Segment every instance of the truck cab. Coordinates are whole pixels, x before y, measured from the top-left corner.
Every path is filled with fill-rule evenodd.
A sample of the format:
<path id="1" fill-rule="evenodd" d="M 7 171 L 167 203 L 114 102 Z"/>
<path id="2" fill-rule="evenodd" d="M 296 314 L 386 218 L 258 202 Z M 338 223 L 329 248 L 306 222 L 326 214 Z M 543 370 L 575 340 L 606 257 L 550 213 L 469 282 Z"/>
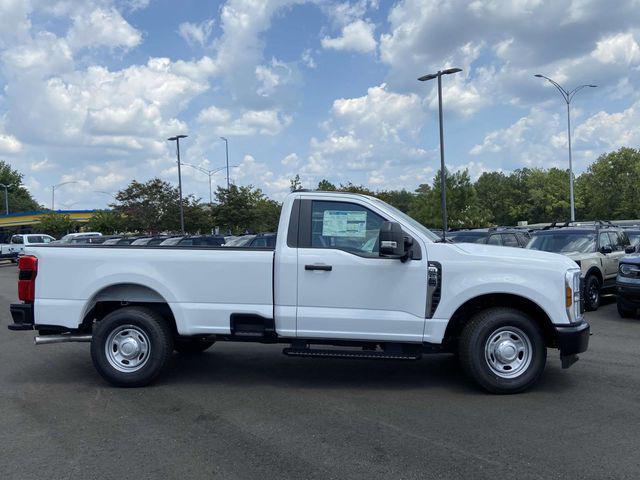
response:
<path id="1" fill-rule="evenodd" d="M 562 255 L 487 245 L 441 243 L 438 236 L 404 213 L 375 198 L 351 193 L 296 191 L 284 200 L 274 247 L 246 248 L 189 245 L 151 246 L 52 245 L 30 249 L 20 263 L 20 304 L 12 304 L 13 330 L 38 330 L 37 344 L 76 341 L 90 342 L 93 362 L 101 376 L 117 386 L 142 386 L 157 377 L 171 352 L 202 351 L 220 341 L 286 343 L 283 353 L 291 356 L 415 360 L 428 353 L 457 353 L 464 370 L 482 387 L 497 394 L 524 391 L 538 380 L 546 363 L 547 348 L 559 348 L 563 367 L 571 366 L 588 346 L 589 326 L 581 316 L 580 271 L 574 262 Z"/>

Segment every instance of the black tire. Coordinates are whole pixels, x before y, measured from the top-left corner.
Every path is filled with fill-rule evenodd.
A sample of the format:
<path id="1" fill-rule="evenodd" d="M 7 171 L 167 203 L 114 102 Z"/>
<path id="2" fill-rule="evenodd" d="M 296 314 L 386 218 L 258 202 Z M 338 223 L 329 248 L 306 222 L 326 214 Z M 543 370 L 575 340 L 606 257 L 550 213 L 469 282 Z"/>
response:
<path id="1" fill-rule="evenodd" d="M 464 328 L 459 341 L 459 359 L 463 370 L 483 388 L 491 393 L 500 394 L 510 394 L 522 392 L 535 384 L 542 374 L 546 364 L 546 346 L 541 332 L 534 320 L 524 313 L 518 310 L 510 308 L 495 307 L 484 310 L 476 314 Z M 506 335 L 506 342 L 512 341 L 510 333 L 514 333 L 514 338 L 519 338 L 528 353 L 522 352 L 522 359 L 518 350 L 512 350 L 515 355 L 513 365 L 520 363 L 519 367 L 512 371 L 506 370 L 509 365 L 505 365 L 500 374 L 496 373 L 495 366 L 495 358 L 486 352 L 491 350 L 490 345 L 495 343 L 496 339 Z M 507 375 L 514 375 L 508 379 Z"/>
<path id="2" fill-rule="evenodd" d="M 114 311 L 106 316 L 94 326 L 91 347 L 91 355 L 95 367 L 102 377 L 114 386 L 125 387 L 138 387 L 147 385 L 157 378 L 170 357 L 173 350 L 173 341 L 171 329 L 166 320 L 153 310 L 142 307 L 125 307 Z M 119 336 L 130 344 L 134 343 L 141 346 L 141 351 L 146 343 L 146 352 L 130 360 L 134 362 L 140 362 L 139 368 L 124 365 L 130 361 L 126 359 L 119 361 L 112 357 L 127 351 L 123 348 L 118 353 L 118 347 L 113 345 L 112 334 L 116 340 Z M 107 354 L 107 343 L 112 345 L 112 353 Z M 133 369 L 129 371 L 122 371 L 117 368 Z M 134 349 L 131 353 L 137 355 Z"/>
<path id="3" fill-rule="evenodd" d="M 584 295 L 585 311 L 594 311 L 598 309 L 600 305 L 601 291 L 601 284 L 600 280 L 594 274 L 587 276 L 585 283 L 585 291 Z"/>
<path id="4" fill-rule="evenodd" d="M 630 318 L 635 317 L 637 309 L 633 307 L 631 307 L 619 298 L 617 300 L 617 309 L 620 316 L 620 317 L 625 318 Z"/>
<path id="5" fill-rule="evenodd" d="M 201 353 L 205 351 L 213 345 L 216 342 L 212 340 L 194 339 L 176 339 L 174 343 L 174 350 L 181 354 L 196 354 Z"/>

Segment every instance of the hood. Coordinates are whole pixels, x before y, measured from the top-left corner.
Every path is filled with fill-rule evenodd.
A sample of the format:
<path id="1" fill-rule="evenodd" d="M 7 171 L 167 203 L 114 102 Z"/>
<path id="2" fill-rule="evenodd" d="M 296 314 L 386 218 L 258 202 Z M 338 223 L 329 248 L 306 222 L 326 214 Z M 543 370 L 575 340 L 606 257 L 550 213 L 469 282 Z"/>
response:
<path id="1" fill-rule="evenodd" d="M 467 253 L 476 256 L 488 257 L 493 258 L 498 262 L 503 261 L 520 262 L 524 265 L 531 261 L 548 262 L 552 262 L 557 265 L 566 269 L 573 268 L 577 268 L 576 263 L 565 255 L 536 250 L 520 248 L 468 243 L 459 243 L 454 245 Z"/>
<path id="2" fill-rule="evenodd" d="M 640 265 L 640 254 L 631 254 L 625 256 L 620 259 L 620 263 L 627 263 L 629 264 Z"/>

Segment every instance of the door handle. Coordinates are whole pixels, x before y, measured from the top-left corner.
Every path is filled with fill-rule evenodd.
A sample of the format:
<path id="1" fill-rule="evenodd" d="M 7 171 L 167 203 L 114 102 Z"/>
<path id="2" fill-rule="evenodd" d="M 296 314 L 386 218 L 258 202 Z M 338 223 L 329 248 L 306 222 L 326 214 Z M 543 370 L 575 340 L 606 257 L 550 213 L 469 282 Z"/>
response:
<path id="1" fill-rule="evenodd" d="M 310 271 L 315 271 L 313 270 L 322 271 L 332 271 L 332 267 L 331 265 L 321 264 L 314 264 L 310 265 L 308 264 L 306 265 L 305 266 L 305 270 Z"/>

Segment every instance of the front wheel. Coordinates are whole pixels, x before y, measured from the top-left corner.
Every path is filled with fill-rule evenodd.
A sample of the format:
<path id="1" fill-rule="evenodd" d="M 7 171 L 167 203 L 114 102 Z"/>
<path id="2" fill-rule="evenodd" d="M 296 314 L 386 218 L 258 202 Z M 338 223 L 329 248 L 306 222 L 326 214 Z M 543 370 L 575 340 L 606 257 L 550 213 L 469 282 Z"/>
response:
<path id="1" fill-rule="evenodd" d="M 598 309 L 600 304 L 600 298 L 601 284 L 599 279 L 594 275 L 589 275 L 585 281 L 585 310 L 590 311 L 594 311 Z"/>
<path id="2" fill-rule="evenodd" d="M 531 318 L 519 310 L 508 308 L 490 308 L 476 314 L 464 328 L 459 343 L 459 358 L 464 371 L 486 390 L 492 393 L 505 394 L 522 392 L 530 387 L 539 379 L 546 365 L 546 346 L 539 328 Z"/>
<path id="3" fill-rule="evenodd" d="M 95 367 L 103 378 L 113 385 L 124 387 L 136 387 L 148 385 L 158 376 L 168 360 L 173 349 L 173 341 L 170 327 L 165 320 L 153 310 L 141 307 L 126 307 L 111 312 L 95 325 L 91 345 L 91 355 Z"/>

